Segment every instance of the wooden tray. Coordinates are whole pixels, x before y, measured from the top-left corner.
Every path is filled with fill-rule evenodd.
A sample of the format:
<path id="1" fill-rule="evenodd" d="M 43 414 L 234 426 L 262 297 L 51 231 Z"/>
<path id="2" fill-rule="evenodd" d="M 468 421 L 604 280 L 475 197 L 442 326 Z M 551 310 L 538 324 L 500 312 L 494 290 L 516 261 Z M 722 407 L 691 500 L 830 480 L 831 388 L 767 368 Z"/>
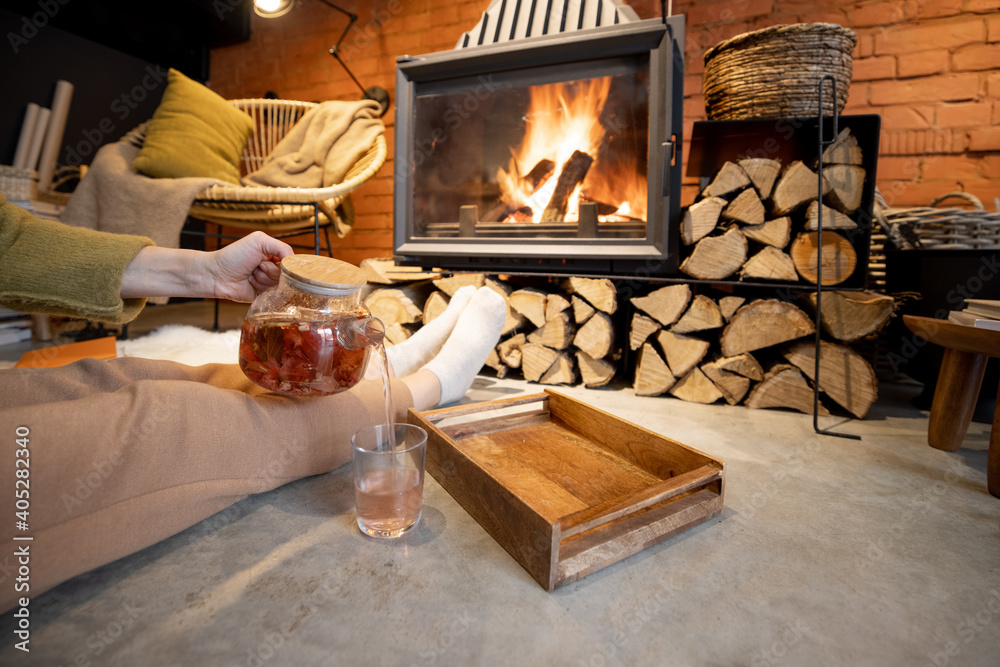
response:
<path id="1" fill-rule="evenodd" d="M 546 389 L 544 393 L 423 412 L 409 410 L 409 421 L 428 430 L 427 471 L 549 592 L 698 524 L 722 511 L 724 486 L 724 462 L 559 393 Z"/>

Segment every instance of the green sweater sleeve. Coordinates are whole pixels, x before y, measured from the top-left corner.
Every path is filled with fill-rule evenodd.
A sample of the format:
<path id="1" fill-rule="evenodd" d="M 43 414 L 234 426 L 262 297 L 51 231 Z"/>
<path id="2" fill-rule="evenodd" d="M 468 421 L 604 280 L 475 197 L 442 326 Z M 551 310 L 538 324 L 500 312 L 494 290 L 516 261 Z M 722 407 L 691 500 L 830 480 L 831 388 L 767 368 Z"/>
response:
<path id="1" fill-rule="evenodd" d="M 20 207 L 7 203 L 5 197 L 0 193 L 0 304 L 17 311 L 83 318 L 113 324 L 124 324 L 135 318 L 145 305 L 145 299 L 122 299 L 120 295 L 121 281 L 125 268 L 143 247 L 154 244 L 146 237 L 101 232 L 69 226 L 35 217 Z"/>

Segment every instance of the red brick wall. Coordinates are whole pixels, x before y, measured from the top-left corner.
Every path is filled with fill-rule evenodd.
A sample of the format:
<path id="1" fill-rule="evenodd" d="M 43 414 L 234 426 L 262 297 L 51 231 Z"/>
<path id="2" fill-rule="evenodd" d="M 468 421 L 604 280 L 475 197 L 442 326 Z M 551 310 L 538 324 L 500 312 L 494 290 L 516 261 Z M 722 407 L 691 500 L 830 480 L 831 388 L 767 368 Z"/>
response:
<path id="1" fill-rule="evenodd" d="M 270 90 L 282 98 L 313 101 L 360 99 L 361 91 L 335 59 L 327 53 L 347 24 L 347 17 L 315 0 L 303 0 L 301 7 L 278 19 L 253 18 L 253 35 L 249 42 L 212 51 L 211 86 L 225 98 L 261 97 Z M 447 3 L 428 0 L 338 0 L 334 3 L 359 16 L 340 48 L 341 57 L 364 86 L 380 86 L 388 90 L 394 102 L 395 57 L 405 54 L 414 55 L 452 49 L 461 33 L 474 26 L 489 3 L 485 0 L 460 0 Z M 392 161 L 395 103 L 385 115 L 390 156 L 380 172 L 352 195 L 357 214 L 354 230 L 343 239 L 334 239 L 334 256 L 356 264 L 367 257 L 383 257 L 392 255 Z"/>
<path id="2" fill-rule="evenodd" d="M 928 205 L 936 196 L 956 190 L 975 194 L 992 211 L 994 198 L 1000 195 L 1000 0 L 726 0 L 677 0 L 673 2 L 674 14 L 686 14 L 685 80 L 685 115 L 686 135 L 694 121 L 706 118 L 701 91 L 705 52 L 719 42 L 746 31 L 784 23 L 824 21 L 841 24 L 857 32 L 859 41 L 854 57 L 854 74 L 845 113 L 882 115 L 882 132 L 877 184 L 890 206 Z M 660 3 L 654 0 L 635 0 L 630 3 L 643 18 L 659 17 Z M 687 199 L 693 197 L 693 186 L 688 186 Z"/>
<path id="3" fill-rule="evenodd" d="M 859 35 L 847 113 L 875 113 L 883 116 L 878 185 L 891 206 L 925 205 L 938 195 L 958 189 L 977 195 L 990 209 L 1000 192 L 1000 0 L 678 0 L 673 2 L 674 14 L 686 14 L 685 123 L 689 134 L 691 123 L 706 116 L 701 91 L 704 52 L 718 42 L 745 31 L 782 23 L 830 21 L 852 28 Z M 360 91 L 327 51 L 346 24 L 345 17 L 314 0 L 304 0 L 304 6 L 280 19 L 266 20 L 255 17 L 251 42 L 212 51 L 212 87 L 226 97 L 256 97 L 272 90 L 283 98 L 308 100 L 359 99 Z M 341 48 L 342 57 L 365 86 L 380 85 L 393 93 L 396 56 L 450 50 L 462 32 L 473 27 L 490 1 L 470 0 L 446 3 L 427 0 L 344 0 L 340 5 L 360 16 Z M 385 117 L 391 157 L 378 175 L 353 195 L 358 217 L 353 233 L 336 243 L 335 254 L 348 261 L 391 255 L 393 106 Z M 634 0 L 630 3 L 643 19 L 660 16 L 658 0 Z M 687 199 L 694 195 L 689 185 Z"/>

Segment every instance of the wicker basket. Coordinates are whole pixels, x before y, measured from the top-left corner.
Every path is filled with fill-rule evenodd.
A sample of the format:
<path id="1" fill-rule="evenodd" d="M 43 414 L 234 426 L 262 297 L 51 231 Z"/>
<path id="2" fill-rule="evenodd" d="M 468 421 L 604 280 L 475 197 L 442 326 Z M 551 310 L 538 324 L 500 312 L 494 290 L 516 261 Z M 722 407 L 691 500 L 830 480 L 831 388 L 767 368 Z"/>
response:
<path id="1" fill-rule="evenodd" d="M 5 165 L 0 165 L 0 191 L 9 201 L 29 201 L 34 197 L 37 180 L 37 173 L 27 170 Z"/>
<path id="2" fill-rule="evenodd" d="M 706 52 L 703 88 L 708 120 L 816 116 L 818 109 L 818 85 L 824 75 L 832 75 L 836 81 L 838 110 L 842 110 L 847 100 L 852 75 L 853 53 L 857 38 L 854 32 L 839 25 L 828 23 L 812 23 L 775 26 L 739 35 L 721 43 Z M 832 96 L 824 95 L 823 115 L 832 115 L 834 110 Z"/>
<path id="3" fill-rule="evenodd" d="M 951 192 L 935 199 L 929 207 L 905 208 L 890 208 L 885 210 L 885 215 L 890 224 L 909 236 L 917 238 L 922 249 L 1000 249 L 1000 204 L 996 212 L 988 212 L 978 198 L 966 192 Z M 950 198 L 961 198 L 972 204 L 975 209 L 959 208 L 937 208 L 938 203 Z"/>

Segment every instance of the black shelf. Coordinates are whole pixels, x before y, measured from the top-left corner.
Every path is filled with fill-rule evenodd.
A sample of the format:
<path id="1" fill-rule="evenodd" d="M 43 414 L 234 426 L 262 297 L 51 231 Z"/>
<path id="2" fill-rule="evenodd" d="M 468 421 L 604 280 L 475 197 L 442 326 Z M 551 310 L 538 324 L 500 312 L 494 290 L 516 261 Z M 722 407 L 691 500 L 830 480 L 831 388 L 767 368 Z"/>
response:
<path id="1" fill-rule="evenodd" d="M 861 147 L 866 178 L 860 208 L 850 216 L 859 227 L 855 230 L 836 230 L 851 242 L 857 256 L 855 271 L 842 283 L 824 287 L 842 290 L 862 290 L 866 288 L 877 174 L 877 160 L 881 120 L 879 115 L 848 115 L 822 118 L 811 117 L 694 122 L 690 151 L 686 167 L 686 176 L 699 178 L 702 190 L 727 161 L 735 162 L 745 158 L 766 158 L 779 160 L 783 166 L 797 160 L 814 169 L 819 155 L 820 129 L 824 139 L 834 138 L 840 129 L 849 128 Z M 793 283 L 770 283 L 774 287 L 815 289 L 807 280 Z M 802 231 L 804 210 L 792 212 L 794 237 L 796 231 Z M 739 281 L 711 281 L 720 284 L 746 284 Z"/>

